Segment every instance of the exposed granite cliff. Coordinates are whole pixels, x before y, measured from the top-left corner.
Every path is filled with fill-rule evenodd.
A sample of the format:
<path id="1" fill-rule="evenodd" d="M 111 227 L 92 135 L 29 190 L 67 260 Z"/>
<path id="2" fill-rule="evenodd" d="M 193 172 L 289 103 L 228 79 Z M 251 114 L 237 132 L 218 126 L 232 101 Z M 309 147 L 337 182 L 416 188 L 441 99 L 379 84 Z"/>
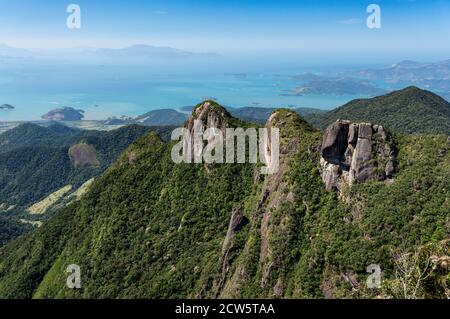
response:
<path id="1" fill-rule="evenodd" d="M 193 111 L 191 117 L 186 121 L 185 127 L 189 132 L 191 136 L 183 136 L 183 149 L 188 150 L 186 155 L 188 160 L 192 159 L 196 162 L 202 162 L 202 154 L 204 143 L 202 139 L 204 130 L 214 128 L 218 129 L 224 134 L 231 118 L 231 116 L 227 110 L 213 101 L 204 101 L 196 106 Z M 214 132 L 214 134 L 210 134 L 208 138 L 208 143 L 213 146 L 219 132 Z M 222 143 L 225 136 L 221 135 Z M 199 142 L 199 146 L 195 144 Z M 200 134 L 200 137 L 195 135 Z"/>
<path id="2" fill-rule="evenodd" d="M 223 264 L 220 280 L 216 280 L 214 297 L 223 298 L 237 298 L 241 296 L 243 287 L 247 284 L 251 277 L 252 267 L 256 267 L 260 275 L 256 284 L 259 289 L 266 290 L 271 298 L 279 298 L 284 295 L 287 289 L 286 278 L 277 271 L 285 260 L 279 253 L 274 244 L 273 238 L 279 236 L 285 240 L 290 236 L 290 223 L 293 218 L 291 210 L 285 207 L 292 207 L 296 200 L 294 193 L 295 185 L 289 182 L 290 164 L 298 153 L 302 143 L 303 138 L 310 134 L 314 134 L 314 129 L 292 110 L 281 109 L 274 112 L 270 117 L 265 126 L 267 128 L 283 128 L 280 132 L 279 167 L 275 174 L 256 176 L 259 186 L 255 194 L 251 206 L 247 207 L 250 225 L 249 230 L 250 234 L 241 253 L 241 257 L 247 257 L 251 255 L 254 264 L 251 265 L 245 262 L 245 258 L 238 259 L 234 268 L 228 265 L 232 263 L 230 255 L 223 254 L 222 260 Z M 228 234 L 223 245 L 232 251 L 237 244 L 233 238 L 229 240 Z M 231 226 L 237 214 L 233 212 L 230 224 Z M 273 150 L 267 149 L 268 154 Z"/>
<path id="3" fill-rule="evenodd" d="M 349 121 L 338 120 L 327 128 L 324 134 L 321 152 L 321 158 L 322 178 L 328 191 L 337 190 L 341 191 L 347 185 L 365 182 L 369 180 L 377 180 L 381 181 L 391 179 L 394 173 L 394 147 L 389 134 L 382 126 L 368 123 L 353 123 Z"/>
<path id="4" fill-rule="evenodd" d="M 207 100 L 197 105 L 194 109 L 191 116 L 186 122 L 185 126 L 192 134 L 197 120 L 197 125 L 202 124 L 203 129 L 212 128 L 217 128 L 225 132 L 226 129 L 231 118 L 231 116 L 227 110 L 223 107 L 213 101 Z M 200 130 L 202 128 L 196 128 Z"/>

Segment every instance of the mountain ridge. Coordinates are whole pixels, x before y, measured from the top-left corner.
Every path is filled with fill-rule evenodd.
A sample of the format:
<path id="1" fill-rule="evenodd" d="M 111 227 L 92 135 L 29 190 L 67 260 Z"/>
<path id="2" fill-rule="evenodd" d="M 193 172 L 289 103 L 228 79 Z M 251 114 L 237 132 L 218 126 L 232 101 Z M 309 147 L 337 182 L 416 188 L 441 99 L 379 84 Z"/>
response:
<path id="1" fill-rule="evenodd" d="M 259 167 L 249 164 L 174 164 L 170 158 L 172 143 L 165 143 L 156 133 L 149 133 L 130 145 L 106 172 L 96 180 L 81 200 L 59 211 L 40 228 L 0 249 L 0 296 L 4 298 L 322 298 L 391 298 L 402 297 L 395 276 L 395 257 L 421 253 L 421 258 L 440 257 L 448 246 L 443 242 L 450 232 L 446 222 L 450 193 L 447 182 L 450 177 L 450 144 L 447 136 L 410 135 L 399 138 L 398 170 L 390 186 L 376 180 L 352 186 L 345 192 L 347 200 L 340 199 L 337 194 L 326 190 L 320 175 L 322 133 L 312 127 L 292 110 L 276 110 L 266 125 L 281 128 L 280 169 L 276 174 L 263 177 L 255 173 Z M 445 296 L 447 270 L 429 275 L 419 292 L 422 297 Z M 366 266 L 380 263 L 384 275 L 382 290 L 371 290 L 366 287 Z M 67 265 L 76 263 L 82 268 L 82 288 L 74 291 L 65 287 Z M 223 118 L 206 123 L 224 123 Z"/>
<path id="2" fill-rule="evenodd" d="M 357 99 L 317 117 L 310 120 L 313 124 L 323 129 L 338 119 L 362 122 L 369 122 L 381 124 L 397 133 L 405 134 L 418 133 L 438 133 L 450 134 L 450 103 L 439 96 L 429 91 L 422 90 L 414 86 L 410 86 L 401 90 L 395 91 L 384 95 L 369 99 Z"/>

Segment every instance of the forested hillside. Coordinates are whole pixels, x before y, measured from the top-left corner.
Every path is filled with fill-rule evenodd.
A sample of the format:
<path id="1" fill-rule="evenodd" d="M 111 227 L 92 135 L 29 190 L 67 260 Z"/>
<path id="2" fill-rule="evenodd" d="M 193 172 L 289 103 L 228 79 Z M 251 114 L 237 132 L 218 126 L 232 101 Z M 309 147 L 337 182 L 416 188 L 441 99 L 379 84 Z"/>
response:
<path id="1" fill-rule="evenodd" d="M 448 269 L 450 224 L 450 141 L 446 135 L 394 136 L 397 149 L 395 175 L 389 182 L 373 180 L 351 185 L 341 193 L 325 190 L 320 167 L 322 133 L 314 129 L 292 110 L 277 110 L 265 126 L 281 128 L 280 169 L 276 174 L 267 176 L 259 175 L 259 166 L 252 164 L 174 164 L 170 157 L 173 144 L 165 142 L 155 133 L 149 133 L 133 143 L 103 175 L 94 181 L 89 190 L 81 199 L 60 210 L 44 225 L 0 249 L 0 298 L 212 298 L 216 297 L 279 298 L 365 298 L 446 297 L 450 291 L 450 278 Z M 226 127 L 238 122 L 216 103 L 208 102 L 197 106 L 193 115 L 205 114 L 204 123 L 221 123 Z M 80 265 L 82 273 L 82 288 L 74 291 L 66 287 L 66 267 L 71 264 Z M 367 289 L 367 266 L 377 264 L 382 268 L 383 280 L 381 289 Z M 411 265 L 413 275 L 405 279 L 399 275 L 400 265 Z M 423 271 L 427 279 L 416 277 Z"/>
<path id="2" fill-rule="evenodd" d="M 409 87 L 402 90 L 392 92 L 388 94 L 368 99 L 362 99 L 354 100 L 344 105 L 324 114 L 314 115 L 308 118 L 310 122 L 320 129 L 324 129 L 338 119 L 360 122 L 370 122 L 379 124 L 393 130 L 398 133 L 407 134 L 415 134 L 419 133 L 434 134 L 450 134 L 450 103 L 434 93 L 414 87 Z"/>
<path id="3" fill-rule="evenodd" d="M 22 232 L 16 230 L 22 227 L 24 231 L 28 229 L 31 223 L 37 225 L 48 218 L 54 206 L 58 208 L 68 200 L 73 199 L 80 187 L 86 182 L 102 173 L 128 145 L 146 133 L 155 130 L 165 135 L 170 132 L 170 128 L 144 127 L 134 125 L 107 132 L 74 130 L 59 124 L 53 125 L 47 128 L 32 124 L 24 124 L 14 129 L 6 132 L 0 136 L 0 144 L 8 150 L 0 152 L 0 213 L 3 218 L 4 231 L 0 233 L 5 242 L 8 238 L 14 238 Z M 10 221 L 15 221 L 15 224 L 7 225 Z"/>

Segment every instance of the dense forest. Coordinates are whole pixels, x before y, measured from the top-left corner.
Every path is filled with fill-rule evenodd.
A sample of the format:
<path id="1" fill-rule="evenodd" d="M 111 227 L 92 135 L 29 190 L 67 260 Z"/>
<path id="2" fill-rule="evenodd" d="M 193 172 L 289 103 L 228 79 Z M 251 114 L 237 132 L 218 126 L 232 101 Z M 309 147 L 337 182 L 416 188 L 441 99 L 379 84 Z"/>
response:
<path id="1" fill-rule="evenodd" d="M 449 253 L 450 215 L 450 141 L 447 135 L 393 135 L 397 151 L 395 177 L 388 182 L 375 180 L 350 186 L 341 193 L 326 191 L 321 176 L 320 161 L 323 132 L 315 129 L 292 110 L 280 109 L 273 114 L 266 125 L 281 129 L 280 169 L 275 175 L 260 176 L 258 164 L 174 164 L 170 157 L 173 143 L 163 141 L 156 133 L 149 133 L 132 143 L 92 186 L 81 199 L 60 210 L 41 227 L 23 236 L 0 249 L 0 298 L 268 298 L 446 298 L 450 294 Z M 208 118 L 228 126 L 239 123 L 217 104 L 209 102 L 194 108 L 193 116 L 212 104 Z M 82 272 L 82 288 L 74 291 L 66 287 L 66 268 L 71 264 L 80 265 Z M 372 264 L 381 266 L 383 282 L 380 289 L 367 289 L 367 267 Z M 406 268 L 411 276 L 402 276 Z"/>
<path id="2" fill-rule="evenodd" d="M 387 127 L 398 133 L 405 134 L 423 133 L 430 134 L 450 134 L 450 103 L 434 93 L 414 87 L 407 87 L 407 88 L 384 95 L 368 99 L 357 99 L 324 114 L 312 115 L 308 116 L 308 121 L 318 128 L 323 129 L 338 119 L 342 119 L 360 122 L 370 122 L 379 124 Z"/>
<path id="3" fill-rule="evenodd" d="M 72 129 L 56 123 L 48 127 L 44 127 L 34 124 L 26 123 L 0 135 L 1 150 L 0 155 L 0 213 L 4 219 L 2 223 L 4 229 L 1 233 L 4 242 L 30 229 L 30 224 L 19 223 L 19 219 L 30 222 L 43 221 L 49 217 L 50 207 L 37 211 L 31 216 L 28 210 L 32 205 L 46 200 L 49 195 L 66 187 L 70 187 L 66 193 L 61 193 L 61 201 L 67 200 L 63 195 L 67 196 L 75 192 L 87 181 L 101 174 L 119 155 L 129 144 L 148 132 L 157 131 L 167 138 L 171 127 L 146 127 L 134 125 L 107 132 L 103 131 L 84 131 Z M 54 205 L 60 200 L 56 197 Z"/>

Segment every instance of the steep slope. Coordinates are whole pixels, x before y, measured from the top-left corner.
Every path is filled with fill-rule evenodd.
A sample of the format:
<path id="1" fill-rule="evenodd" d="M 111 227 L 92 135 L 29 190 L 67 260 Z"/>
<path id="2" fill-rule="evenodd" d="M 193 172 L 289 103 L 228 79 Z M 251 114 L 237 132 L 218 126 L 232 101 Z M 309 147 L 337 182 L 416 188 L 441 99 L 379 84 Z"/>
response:
<path id="1" fill-rule="evenodd" d="M 63 285 L 58 285 L 59 267 L 64 265 L 67 257 L 77 261 L 93 279 L 82 295 L 97 297 L 117 296 L 128 297 L 151 296 L 176 297 L 186 296 L 191 292 L 201 290 L 203 285 L 209 286 L 210 274 L 218 257 L 217 247 L 225 234 L 229 214 L 235 204 L 240 202 L 252 188 L 253 172 L 250 165 L 213 165 L 209 166 L 188 164 L 174 165 L 170 159 L 171 144 L 163 143 L 155 134 L 149 134 L 133 144 L 105 174 L 93 184 L 90 190 L 80 202 L 62 211 L 39 230 L 47 233 L 46 227 L 53 229 L 58 233 L 49 234 L 45 260 L 32 260 L 25 281 L 32 280 L 28 289 L 0 287 L 0 291 L 9 296 L 19 294 L 23 297 L 56 295 L 68 296 Z M 86 257 L 93 242 L 98 242 L 95 260 L 88 261 Z M 112 272 L 118 267 L 124 271 L 131 276 L 123 282 Z M 12 245 L 18 245 L 40 235 L 36 233 L 29 238 L 21 238 Z M 63 220 L 69 225 L 61 234 L 58 225 Z M 87 246 L 76 248 L 70 242 L 86 242 Z M 43 247 L 33 246 L 34 254 Z M 14 277 L 19 273 L 7 272 Z M 137 281 L 142 283 L 137 286 L 132 283 Z M 98 283 L 110 281 L 105 285 Z M 81 227 L 74 225 L 79 222 Z M 28 254 L 25 249 L 22 253 Z"/>
<path id="2" fill-rule="evenodd" d="M 21 221 L 25 223 L 44 220 L 48 217 L 50 212 L 71 198 L 72 194 L 87 181 L 101 174 L 118 156 L 131 143 L 154 128 L 135 126 L 124 127 L 117 130 L 108 132 L 86 131 L 73 130 L 61 125 L 54 125 L 48 128 L 41 127 L 33 124 L 25 124 L 9 132 L 5 132 L 8 152 L 0 152 L 0 214 L 9 218 L 4 221 L 4 225 L 9 220 Z M 31 207 L 41 207 L 41 211 L 30 210 Z M 165 133 L 165 129 L 157 130 Z M 11 139 L 18 136 L 17 141 Z M 30 227 L 24 227 L 25 231 Z M 68 191 L 59 192 L 63 189 Z"/>
<path id="3" fill-rule="evenodd" d="M 25 232 L 31 230 L 32 226 L 28 224 L 24 224 L 14 219 L 9 218 L 1 216 L 0 217 L 0 247 L 2 246 L 13 239 L 16 238 Z"/>
<path id="4" fill-rule="evenodd" d="M 49 142 L 47 135 L 41 140 L 38 136 L 31 138 L 35 146 L 20 147 L 0 154 L 0 203 L 5 203 L 11 205 L 22 206 L 31 204 L 66 185 L 70 184 L 75 188 L 81 186 L 81 184 L 105 170 L 128 145 L 150 130 L 150 128 L 135 126 L 130 126 L 109 132 L 78 132 L 75 136 L 73 130 L 67 129 L 68 134 L 58 133 L 55 143 L 56 147 L 40 146 Z M 33 131 L 55 132 L 53 127 L 49 129 L 26 125 L 21 130 L 31 127 Z M 23 146 L 30 143 L 23 137 L 20 142 Z M 86 157 L 91 158 L 90 163 Z M 63 144 L 60 148 L 57 144 Z"/>
<path id="5" fill-rule="evenodd" d="M 73 172 L 71 163 L 66 150 L 62 148 L 38 147 L 28 147 L 5 153 L 0 155 L 0 202 L 9 205 L 22 206 L 33 203 L 44 196 L 53 191 L 64 186 Z M 83 175 L 80 171 L 80 177 Z"/>
<path id="6" fill-rule="evenodd" d="M 429 276 L 419 291 L 421 297 L 442 297 L 450 287 L 442 261 L 449 251 L 443 240 L 449 237 L 450 190 L 447 182 L 450 177 L 450 142 L 446 136 L 410 136 L 399 139 L 398 170 L 389 186 L 376 180 L 351 186 L 346 194 L 347 202 L 340 200 L 337 193 L 326 191 L 320 173 L 322 135 L 291 110 L 277 110 L 268 121 L 266 127 L 277 127 L 281 129 L 280 168 L 276 175 L 260 176 L 257 164 L 174 164 L 170 157 L 173 143 L 165 143 L 155 134 L 146 135 L 131 145 L 105 173 L 95 181 L 81 200 L 61 210 L 41 227 L 0 249 L 0 297 L 7 298 L 196 298 L 219 297 L 279 298 L 389 297 L 396 297 L 395 261 L 400 252 L 430 251 L 436 264 L 436 276 Z M 242 123 L 230 117 L 228 112 L 212 101 L 197 106 L 192 115 L 204 123 L 215 123 L 227 127 Z M 379 264 L 384 273 L 382 290 L 368 290 L 365 285 L 367 265 Z M 71 264 L 80 265 L 82 274 L 82 288 L 77 290 L 66 289 L 67 267 Z"/>
<path id="7" fill-rule="evenodd" d="M 310 120 L 317 127 L 324 129 L 329 125 L 339 119 L 357 122 L 370 122 L 382 125 L 398 133 L 406 134 L 421 133 L 437 134 L 441 133 L 446 134 L 450 134 L 450 103 L 432 92 L 422 90 L 416 87 L 409 87 L 402 90 L 393 92 L 385 95 L 369 99 L 360 99 L 352 101 L 338 108 L 324 114 L 315 117 Z"/>

